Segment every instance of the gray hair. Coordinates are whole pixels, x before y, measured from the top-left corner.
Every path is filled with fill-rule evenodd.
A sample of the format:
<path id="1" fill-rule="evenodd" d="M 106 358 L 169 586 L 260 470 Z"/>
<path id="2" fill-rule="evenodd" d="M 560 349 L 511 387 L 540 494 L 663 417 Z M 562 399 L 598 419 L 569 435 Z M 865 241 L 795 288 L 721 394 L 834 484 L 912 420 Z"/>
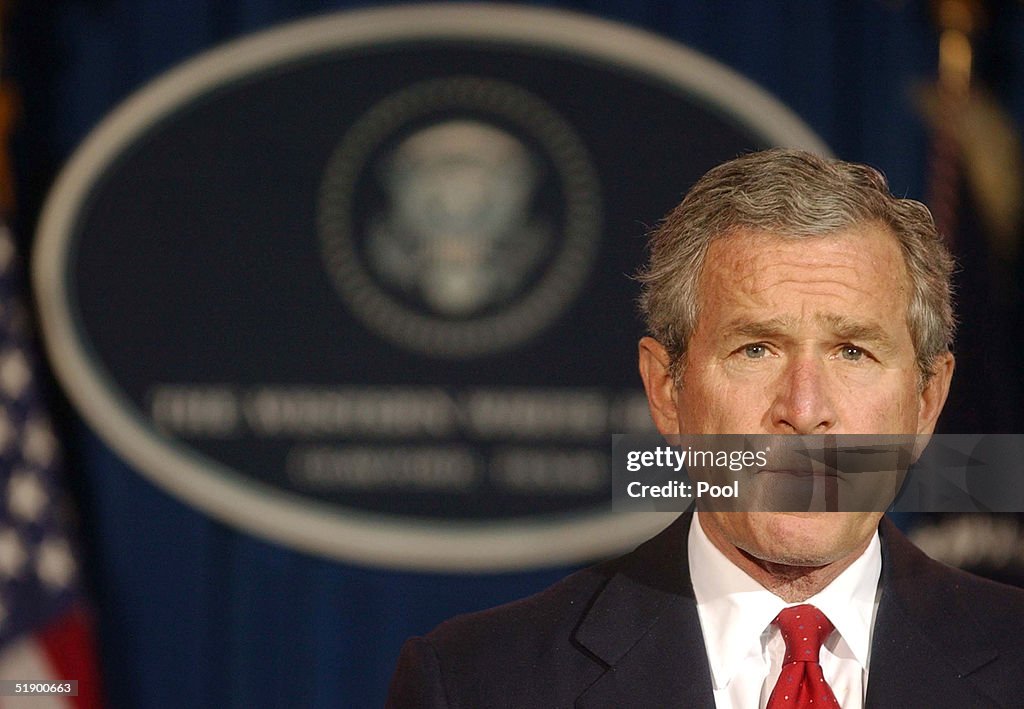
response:
<path id="1" fill-rule="evenodd" d="M 921 202 L 893 197 L 883 175 L 869 166 L 824 158 L 799 150 L 775 149 L 745 155 L 718 166 L 706 173 L 649 236 L 649 262 L 636 276 L 643 286 L 639 303 L 649 334 L 661 342 L 669 354 L 673 376 L 678 376 L 700 309 L 699 282 L 708 248 L 713 240 L 747 229 L 793 238 L 821 236 L 864 225 L 881 225 L 896 237 L 912 284 L 907 317 L 922 385 L 932 376 L 935 358 L 951 349 L 955 322 L 952 306 L 951 278 L 955 262 L 938 234 L 931 213 Z"/>

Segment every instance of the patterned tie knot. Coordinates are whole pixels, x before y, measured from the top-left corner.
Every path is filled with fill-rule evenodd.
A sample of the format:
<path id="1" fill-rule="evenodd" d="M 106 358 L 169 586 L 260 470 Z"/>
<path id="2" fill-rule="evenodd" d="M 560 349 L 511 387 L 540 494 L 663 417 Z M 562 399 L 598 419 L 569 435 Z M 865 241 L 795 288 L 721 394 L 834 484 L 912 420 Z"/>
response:
<path id="1" fill-rule="evenodd" d="M 835 627 L 824 614 L 813 605 L 803 604 L 798 606 L 787 608 L 780 612 L 773 622 L 779 627 L 786 645 L 786 655 L 784 664 L 795 662 L 818 662 L 822 644 Z"/>

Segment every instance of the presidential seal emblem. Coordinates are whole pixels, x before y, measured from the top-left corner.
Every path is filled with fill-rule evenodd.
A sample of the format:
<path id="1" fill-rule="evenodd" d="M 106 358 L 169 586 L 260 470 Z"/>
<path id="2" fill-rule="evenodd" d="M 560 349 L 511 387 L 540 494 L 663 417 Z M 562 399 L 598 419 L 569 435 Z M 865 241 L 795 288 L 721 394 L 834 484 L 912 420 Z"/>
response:
<path id="1" fill-rule="evenodd" d="M 325 260 L 336 289 L 349 309 L 375 332 L 403 347 L 434 356 L 462 358 L 506 350 L 534 336 L 555 321 L 579 293 L 594 262 L 601 229 L 601 205 L 598 175 L 586 148 L 569 123 L 550 106 L 519 85 L 479 77 L 461 76 L 424 81 L 396 92 L 373 106 L 348 132 L 330 159 L 320 194 L 319 225 Z"/>

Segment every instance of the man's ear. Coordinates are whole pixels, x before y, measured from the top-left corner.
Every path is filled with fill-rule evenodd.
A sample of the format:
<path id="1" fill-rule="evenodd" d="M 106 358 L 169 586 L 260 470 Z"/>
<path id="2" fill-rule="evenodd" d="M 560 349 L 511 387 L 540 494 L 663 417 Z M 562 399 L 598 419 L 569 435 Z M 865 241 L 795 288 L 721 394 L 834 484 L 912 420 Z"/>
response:
<path id="1" fill-rule="evenodd" d="M 661 343 L 650 337 L 643 337 L 639 342 L 639 371 L 644 384 L 652 418 L 659 431 L 663 434 L 676 434 L 680 432 L 676 402 L 676 386 L 670 371 L 670 357 Z"/>
<path id="2" fill-rule="evenodd" d="M 945 403 L 949 390 L 955 363 L 953 353 L 946 352 L 935 359 L 933 366 L 933 374 L 925 385 L 921 392 L 918 419 L 918 433 L 927 435 L 932 433 L 935 427 L 937 419 Z"/>

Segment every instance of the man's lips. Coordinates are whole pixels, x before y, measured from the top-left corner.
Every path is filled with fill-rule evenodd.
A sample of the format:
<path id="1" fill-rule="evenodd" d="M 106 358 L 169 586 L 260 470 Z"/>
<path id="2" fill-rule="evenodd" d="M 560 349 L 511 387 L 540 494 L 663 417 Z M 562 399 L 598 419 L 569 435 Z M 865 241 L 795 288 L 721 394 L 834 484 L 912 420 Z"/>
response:
<path id="1" fill-rule="evenodd" d="M 800 478 L 827 477 L 836 477 L 839 473 L 834 470 L 795 469 L 760 469 L 755 472 L 755 475 L 768 474 L 772 474 L 785 475 Z"/>

